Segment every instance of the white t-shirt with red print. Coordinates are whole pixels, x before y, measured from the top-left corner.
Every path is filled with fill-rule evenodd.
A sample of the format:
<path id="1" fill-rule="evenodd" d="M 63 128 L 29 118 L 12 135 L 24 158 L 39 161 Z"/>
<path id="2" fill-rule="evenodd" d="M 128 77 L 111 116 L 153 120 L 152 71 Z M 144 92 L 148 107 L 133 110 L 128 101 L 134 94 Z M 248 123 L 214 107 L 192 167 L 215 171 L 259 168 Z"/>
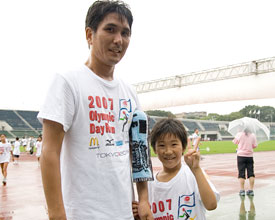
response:
<path id="1" fill-rule="evenodd" d="M 154 219 L 158 219 L 177 220 L 175 219 L 189 220 L 193 219 L 200 220 L 205 220 L 205 214 L 206 210 L 201 200 L 197 183 L 195 177 L 192 172 L 188 166 L 182 163 L 181 168 L 175 177 L 173 177 L 170 181 L 166 182 L 159 182 L 156 177 L 155 177 L 153 182 L 148 182 L 149 200 Z M 208 180 L 210 186 L 214 192 L 218 201 L 220 197 L 219 194 L 212 183 Z"/>
<path id="2" fill-rule="evenodd" d="M 10 161 L 10 154 L 11 156 L 10 151 L 12 150 L 11 145 L 11 144 L 7 142 L 5 143 L 0 142 L 0 163 L 5 163 Z"/>
<path id="3" fill-rule="evenodd" d="M 99 77 L 90 70 L 87 66 L 84 65 L 77 70 L 63 74 L 57 74 L 50 88 L 44 105 L 38 115 L 38 120 L 48 119 L 62 124 L 65 132 L 61 153 L 61 167 L 62 189 L 63 197 L 67 218 L 76 220 L 81 219 L 101 219 L 128 220 L 133 219 L 132 208 L 132 185 L 129 150 L 129 131 L 134 111 L 140 108 L 135 91 L 129 86 L 122 81 L 116 78 L 111 81 L 107 81 Z"/>

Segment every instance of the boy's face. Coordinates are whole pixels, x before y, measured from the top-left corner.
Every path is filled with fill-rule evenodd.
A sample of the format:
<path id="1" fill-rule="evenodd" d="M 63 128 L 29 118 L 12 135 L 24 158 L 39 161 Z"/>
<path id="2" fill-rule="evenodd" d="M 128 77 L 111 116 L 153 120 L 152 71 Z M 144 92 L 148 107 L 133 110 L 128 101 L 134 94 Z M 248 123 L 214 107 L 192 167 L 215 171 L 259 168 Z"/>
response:
<path id="1" fill-rule="evenodd" d="M 101 21 L 98 27 L 96 32 L 92 31 L 92 36 L 89 43 L 92 45 L 92 58 L 102 65 L 113 66 L 117 64 L 121 60 L 125 53 L 128 47 L 130 40 L 131 33 L 129 25 L 127 19 L 124 18 L 115 13 L 110 13 Z"/>
<path id="2" fill-rule="evenodd" d="M 155 146 L 156 152 L 160 161 L 162 162 L 164 168 L 169 169 L 172 171 L 180 168 L 181 166 L 181 160 L 183 152 L 183 147 L 181 142 L 179 138 L 175 136 L 170 134 L 166 134 L 163 138 L 158 139 Z"/>

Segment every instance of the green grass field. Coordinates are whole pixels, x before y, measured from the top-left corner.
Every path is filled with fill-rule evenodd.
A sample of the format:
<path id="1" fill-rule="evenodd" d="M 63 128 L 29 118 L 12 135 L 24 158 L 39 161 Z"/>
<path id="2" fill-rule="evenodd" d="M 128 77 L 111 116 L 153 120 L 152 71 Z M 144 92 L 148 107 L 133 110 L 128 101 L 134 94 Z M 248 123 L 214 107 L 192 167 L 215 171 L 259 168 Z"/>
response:
<path id="1" fill-rule="evenodd" d="M 20 146 L 20 152 L 26 152 L 23 146 Z M 34 148 L 34 152 L 36 152 L 36 148 Z"/>
<path id="2" fill-rule="evenodd" d="M 231 153 L 235 153 L 236 151 L 237 145 L 235 145 L 231 142 L 233 141 L 208 141 L 206 142 L 201 142 L 200 147 L 200 149 L 201 155 L 212 154 Z M 253 152 L 266 151 L 275 151 L 275 141 L 273 140 L 271 141 L 264 142 L 260 144 L 259 144 L 257 148 L 253 150 L 255 151 Z M 151 147 L 151 156 L 156 156 L 156 155 Z M 207 146 L 210 150 L 208 151 L 206 151 Z"/>
<path id="3" fill-rule="evenodd" d="M 201 142 L 200 147 L 200 149 L 201 155 L 210 154 L 233 153 L 237 152 L 236 151 L 237 145 L 235 145 L 231 142 L 233 141 L 207 141 L 205 142 Z M 255 150 L 254 148 L 254 152 L 265 151 L 275 151 L 275 140 L 271 140 L 273 141 L 269 141 L 261 143 Z M 156 157 L 156 155 L 151 147 L 151 155 L 152 157 Z M 25 152 L 25 151 L 22 145 L 20 148 L 21 152 Z M 207 146 L 210 150 L 208 151 L 206 151 Z M 35 147 L 34 152 L 36 152 L 36 148 Z"/>

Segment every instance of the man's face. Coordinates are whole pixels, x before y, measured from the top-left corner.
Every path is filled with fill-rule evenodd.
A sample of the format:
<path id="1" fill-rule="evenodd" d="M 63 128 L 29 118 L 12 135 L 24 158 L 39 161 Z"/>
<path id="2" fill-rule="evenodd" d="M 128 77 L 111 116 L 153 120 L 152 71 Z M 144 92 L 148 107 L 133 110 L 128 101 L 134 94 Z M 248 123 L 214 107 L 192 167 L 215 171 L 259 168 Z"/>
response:
<path id="1" fill-rule="evenodd" d="M 124 17 L 120 17 L 117 13 L 109 13 L 103 20 L 99 25 L 96 32 L 92 31 L 92 50 L 91 54 L 93 59 L 98 63 L 109 66 L 113 66 L 117 64 L 121 60 L 125 53 L 128 47 L 130 40 L 131 33 L 129 25 L 127 21 Z"/>

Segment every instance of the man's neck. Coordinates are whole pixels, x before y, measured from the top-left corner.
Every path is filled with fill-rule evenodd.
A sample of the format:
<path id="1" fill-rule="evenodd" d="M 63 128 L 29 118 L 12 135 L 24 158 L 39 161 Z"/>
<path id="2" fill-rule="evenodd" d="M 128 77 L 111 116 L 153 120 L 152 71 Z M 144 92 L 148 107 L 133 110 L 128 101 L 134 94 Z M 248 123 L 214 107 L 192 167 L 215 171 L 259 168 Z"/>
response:
<path id="1" fill-rule="evenodd" d="M 90 60 L 92 59 L 90 58 L 86 61 L 85 65 L 90 69 L 97 75 L 105 80 L 110 81 L 112 81 L 113 80 L 114 66 L 111 66 L 105 65 L 101 63 L 94 61 Z"/>

